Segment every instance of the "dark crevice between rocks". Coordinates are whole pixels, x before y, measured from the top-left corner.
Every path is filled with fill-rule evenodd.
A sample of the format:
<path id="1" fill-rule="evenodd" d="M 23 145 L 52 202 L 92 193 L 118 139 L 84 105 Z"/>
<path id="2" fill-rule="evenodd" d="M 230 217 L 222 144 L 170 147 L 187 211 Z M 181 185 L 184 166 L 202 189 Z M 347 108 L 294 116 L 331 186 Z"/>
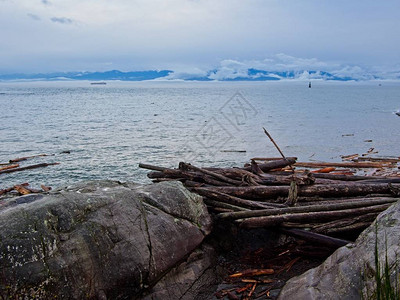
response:
<path id="1" fill-rule="evenodd" d="M 147 235 L 147 239 L 148 243 L 147 245 L 149 252 L 148 272 L 148 273 L 147 277 L 151 276 L 152 269 L 152 265 L 154 265 L 153 260 L 152 246 L 151 237 L 151 233 L 150 235 L 147 219 L 147 212 L 145 207 L 144 206 L 142 201 L 140 201 L 139 208 L 141 212 L 141 216 L 143 220 L 145 227 L 145 231 Z M 146 284 L 142 287 L 145 289 L 148 288 L 149 278 L 147 278 L 142 280 L 142 282 Z"/>
<path id="2" fill-rule="evenodd" d="M 276 299 L 281 289 L 287 280 L 321 264 L 325 259 L 333 253 L 336 249 L 323 246 L 319 246 L 305 241 L 280 234 L 278 230 L 258 228 L 259 229 L 243 229 L 229 222 L 223 222 L 219 221 L 214 223 L 212 234 L 206 238 L 205 242 L 211 244 L 218 253 L 218 259 L 217 264 L 221 271 L 219 284 L 209 288 L 214 289 L 212 299 L 233 299 L 232 293 L 240 299 Z M 250 269 L 273 269 L 275 274 L 258 276 L 246 276 L 235 278 L 230 278 L 229 275 L 236 273 L 245 271 Z M 249 298 L 248 295 L 257 281 L 254 291 Z"/>

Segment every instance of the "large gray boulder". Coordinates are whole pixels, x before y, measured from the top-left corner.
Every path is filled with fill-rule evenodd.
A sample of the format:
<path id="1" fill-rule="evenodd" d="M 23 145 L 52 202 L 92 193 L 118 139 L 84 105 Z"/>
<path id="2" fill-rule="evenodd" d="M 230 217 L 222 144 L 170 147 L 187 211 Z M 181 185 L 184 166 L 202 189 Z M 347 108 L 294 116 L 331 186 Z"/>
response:
<path id="1" fill-rule="evenodd" d="M 202 242 L 205 236 L 210 233 L 211 221 L 206 209 L 200 197 L 188 191 L 178 182 L 147 185 L 125 184 L 109 181 L 97 181 L 83 183 L 58 190 L 47 195 L 28 195 L 10 200 L 0 206 L 0 292 L 1 298 L 18 297 L 45 299 L 54 298 L 82 299 L 86 298 L 111 299 L 121 298 L 140 299 L 144 291 L 149 290 L 166 274 L 184 261 Z"/>
<path id="2" fill-rule="evenodd" d="M 388 209 L 380 214 L 374 223 L 362 233 L 355 242 L 340 248 L 336 251 L 322 264 L 316 268 L 312 269 L 297 277 L 290 279 L 283 288 L 278 299 L 284 300 L 289 299 L 303 300 L 320 299 L 371 299 L 375 289 L 375 243 L 377 239 L 378 259 L 382 267 L 386 261 L 386 254 L 388 263 L 391 268 L 395 267 L 397 274 L 399 270 L 400 236 L 400 202 L 397 202 Z M 396 281 L 396 272 L 392 273 L 393 285 Z"/>

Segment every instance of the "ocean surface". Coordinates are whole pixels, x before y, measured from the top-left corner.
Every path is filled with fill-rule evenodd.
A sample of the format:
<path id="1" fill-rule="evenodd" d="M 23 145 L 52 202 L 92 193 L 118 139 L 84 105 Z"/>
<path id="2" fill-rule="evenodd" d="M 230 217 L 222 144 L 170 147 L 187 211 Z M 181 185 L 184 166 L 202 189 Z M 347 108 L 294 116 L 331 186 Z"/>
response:
<path id="1" fill-rule="evenodd" d="M 341 161 L 340 155 L 361 154 L 373 148 L 378 156 L 400 156 L 400 118 L 393 113 L 400 109 L 400 82 L 334 82 L 314 81 L 311 89 L 306 82 L 293 81 L 269 82 L 109 82 L 105 85 L 91 85 L 88 81 L 66 82 L 0 82 L 0 163 L 4 163 L 11 159 L 45 153 L 51 155 L 21 162 L 21 166 L 47 162 L 60 162 L 57 166 L 7 174 L 0 174 L 0 189 L 19 183 L 28 182 L 35 187 L 43 184 L 55 187 L 93 179 L 110 179 L 123 181 L 150 182 L 145 175 L 148 171 L 137 168 L 140 162 L 169 167 L 177 167 L 180 161 L 186 161 L 198 166 L 241 166 L 253 157 L 279 157 L 278 153 L 263 131 L 263 126 L 267 129 L 286 156 L 296 156 L 303 161 L 317 160 L 332 161 Z"/>

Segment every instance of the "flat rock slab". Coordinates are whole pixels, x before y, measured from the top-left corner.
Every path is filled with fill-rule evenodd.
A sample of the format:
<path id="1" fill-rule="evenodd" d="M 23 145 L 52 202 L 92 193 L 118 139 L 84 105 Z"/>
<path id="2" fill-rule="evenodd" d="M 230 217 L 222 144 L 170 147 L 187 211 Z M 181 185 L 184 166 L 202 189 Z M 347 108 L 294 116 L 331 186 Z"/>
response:
<path id="1" fill-rule="evenodd" d="M 290 279 L 283 288 L 278 299 L 284 300 L 289 299 L 303 300 L 322 299 L 374 299 L 373 294 L 375 291 L 375 274 L 376 270 L 375 261 L 375 245 L 377 245 L 379 261 L 382 269 L 386 260 L 385 256 L 387 255 L 387 261 L 390 267 L 396 267 L 398 275 L 400 246 L 400 202 L 397 202 L 388 209 L 380 214 L 374 223 L 362 233 L 355 242 L 340 248 L 327 258 L 325 262 L 316 268 L 312 269 L 297 277 Z M 395 284 L 395 274 L 393 274 L 393 285 L 397 287 Z"/>
<path id="2" fill-rule="evenodd" d="M 94 298 L 105 299 L 124 298 L 139 299 L 143 292 L 155 285 L 163 275 L 177 266 L 197 248 L 211 229 L 211 220 L 201 198 L 185 189 L 181 183 L 173 182 L 145 185 L 107 181 L 95 181 L 83 183 L 60 189 L 45 195 L 30 195 L 14 198 L 0 207 L 0 295 L 5 298 L 9 297 L 44 298 L 62 298 L 75 299 Z"/>

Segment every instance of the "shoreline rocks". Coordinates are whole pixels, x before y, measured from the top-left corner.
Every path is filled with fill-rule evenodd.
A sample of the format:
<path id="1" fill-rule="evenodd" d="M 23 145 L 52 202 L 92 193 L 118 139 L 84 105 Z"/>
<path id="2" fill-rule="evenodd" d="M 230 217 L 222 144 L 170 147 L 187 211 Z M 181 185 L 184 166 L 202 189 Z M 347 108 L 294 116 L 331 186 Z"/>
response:
<path id="1" fill-rule="evenodd" d="M 0 293 L 2 297 L 50 298 L 55 297 L 76 299 L 89 298 L 130 298 L 139 299 L 144 292 L 154 286 L 164 275 L 184 261 L 202 242 L 211 231 L 211 219 L 200 196 L 190 193 L 178 182 L 142 185 L 109 181 L 94 181 L 79 184 L 32 198 L 28 195 L 16 198 L 0 208 Z"/>
<path id="2" fill-rule="evenodd" d="M 395 283 L 399 273 L 398 264 L 398 253 L 400 253 L 400 202 L 398 201 L 385 211 L 380 214 L 370 227 L 363 231 L 354 243 L 345 246 L 338 249 L 319 266 L 309 270 L 301 275 L 290 279 L 283 288 L 278 299 L 297 299 L 301 300 L 322 299 L 371 299 L 376 287 L 375 276 L 376 269 L 375 262 L 375 244 L 377 240 L 378 258 L 382 269 L 386 261 L 386 254 L 388 264 L 393 272 L 392 285 L 398 287 Z"/>

